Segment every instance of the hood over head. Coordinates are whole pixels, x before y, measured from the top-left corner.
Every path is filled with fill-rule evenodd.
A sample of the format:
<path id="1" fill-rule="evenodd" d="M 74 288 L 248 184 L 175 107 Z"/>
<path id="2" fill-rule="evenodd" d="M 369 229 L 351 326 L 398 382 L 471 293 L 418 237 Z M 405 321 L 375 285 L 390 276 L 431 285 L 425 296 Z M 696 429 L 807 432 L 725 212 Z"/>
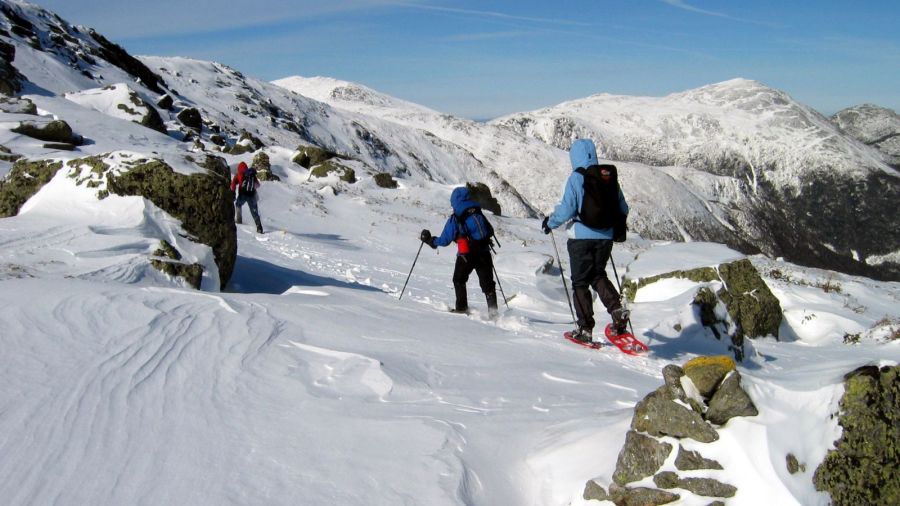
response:
<path id="1" fill-rule="evenodd" d="M 593 141 L 589 139 L 577 139 L 572 144 L 570 151 L 570 159 L 573 170 L 580 168 L 585 168 L 598 164 L 597 154 L 595 145 Z"/>
<path id="2" fill-rule="evenodd" d="M 239 171 L 243 171 L 247 169 L 248 167 L 246 163 L 242 161 L 242 162 L 239 163 L 238 168 Z"/>
<path id="3" fill-rule="evenodd" d="M 479 207 L 478 203 L 471 198 L 469 191 L 466 187 L 458 187 L 453 190 L 450 197 L 451 204 L 455 214 L 459 215 L 464 211 L 472 207 Z"/>

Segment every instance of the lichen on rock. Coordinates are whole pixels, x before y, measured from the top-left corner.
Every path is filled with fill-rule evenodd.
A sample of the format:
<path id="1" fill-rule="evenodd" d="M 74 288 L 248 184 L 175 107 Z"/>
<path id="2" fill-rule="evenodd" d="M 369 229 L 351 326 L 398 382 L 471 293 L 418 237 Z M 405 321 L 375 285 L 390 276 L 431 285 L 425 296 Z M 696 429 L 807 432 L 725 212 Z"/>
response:
<path id="1" fill-rule="evenodd" d="M 340 180 L 352 184 L 356 182 L 355 171 L 351 168 L 344 165 L 333 159 L 332 159 L 315 166 L 312 170 L 310 174 L 312 178 L 325 178 L 332 174 L 337 175 Z"/>
<path id="2" fill-rule="evenodd" d="M 134 163 L 128 170 L 118 174 L 109 173 L 107 177 L 108 189 L 113 194 L 143 196 L 174 217 L 180 220 L 185 230 L 200 242 L 209 245 L 212 249 L 219 272 L 220 288 L 225 288 L 233 270 L 237 251 L 236 231 L 233 219 L 233 195 L 228 185 L 228 180 L 220 171 L 221 162 L 217 164 L 214 157 L 203 164 L 214 168 L 205 173 L 189 175 L 178 173 L 161 160 L 141 160 Z"/>
<path id="3" fill-rule="evenodd" d="M 34 195 L 47 183 L 51 180 L 63 165 L 62 162 L 50 160 L 41 160 L 31 161 L 19 158 L 14 164 L 7 176 L 0 183 L 0 217 L 8 217 L 17 215 L 22 206 L 30 198 Z"/>
<path id="4" fill-rule="evenodd" d="M 839 423 L 842 428 L 842 435 L 817 469 L 813 479 L 817 490 L 829 492 L 834 505 L 900 504 L 900 419 L 900 366 L 886 367 L 865 366 L 857 369 L 845 376 L 845 392 L 840 402 Z"/>

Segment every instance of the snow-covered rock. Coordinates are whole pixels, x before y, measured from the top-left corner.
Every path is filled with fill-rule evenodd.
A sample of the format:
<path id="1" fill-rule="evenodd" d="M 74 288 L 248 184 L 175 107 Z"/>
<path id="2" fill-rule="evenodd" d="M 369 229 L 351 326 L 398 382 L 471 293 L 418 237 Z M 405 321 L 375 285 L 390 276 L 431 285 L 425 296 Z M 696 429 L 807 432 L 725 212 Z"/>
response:
<path id="1" fill-rule="evenodd" d="M 876 148 L 887 156 L 888 163 L 900 169 L 900 116 L 893 110 L 870 104 L 864 104 L 842 110 L 832 116 L 832 121 L 844 132 L 863 143 Z"/>

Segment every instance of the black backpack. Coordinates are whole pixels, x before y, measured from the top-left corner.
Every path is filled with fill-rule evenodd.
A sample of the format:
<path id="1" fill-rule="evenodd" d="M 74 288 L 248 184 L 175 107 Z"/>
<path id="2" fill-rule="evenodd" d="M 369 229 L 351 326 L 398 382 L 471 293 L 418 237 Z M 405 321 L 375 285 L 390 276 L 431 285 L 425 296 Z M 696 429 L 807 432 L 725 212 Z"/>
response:
<path id="1" fill-rule="evenodd" d="M 483 214 L 480 207 L 471 207 L 463 211 L 461 215 L 453 214 L 453 216 L 456 220 L 461 236 L 484 246 L 488 245 L 492 237 L 494 237 L 494 230 L 491 224 Z"/>
<path id="2" fill-rule="evenodd" d="M 579 168 L 575 171 L 583 175 L 584 195 L 582 205 L 576 220 L 591 228 L 598 229 L 614 228 L 614 242 L 624 242 L 626 234 L 626 217 L 622 212 L 619 205 L 619 195 L 620 191 L 616 166 L 605 164 L 603 165 L 594 165 L 587 168 Z"/>
<path id="3" fill-rule="evenodd" d="M 256 194 L 257 172 L 255 168 L 249 166 L 244 172 L 242 180 L 239 189 L 239 194 L 250 196 Z"/>

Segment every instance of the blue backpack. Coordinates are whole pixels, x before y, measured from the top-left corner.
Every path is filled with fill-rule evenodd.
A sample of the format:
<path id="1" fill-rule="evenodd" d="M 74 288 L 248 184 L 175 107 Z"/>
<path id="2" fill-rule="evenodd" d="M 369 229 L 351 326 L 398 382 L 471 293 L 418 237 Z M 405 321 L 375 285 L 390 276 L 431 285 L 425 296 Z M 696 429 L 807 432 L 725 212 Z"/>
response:
<path id="1" fill-rule="evenodd" d="M 483 214 L 480 207 L 471 207 L 463 211 L 461 215 L 453 215 L 456 220 L 461 236 L 478 243 L 488 243 L 494 235 L 494 230 L 491 224 Z"/>

